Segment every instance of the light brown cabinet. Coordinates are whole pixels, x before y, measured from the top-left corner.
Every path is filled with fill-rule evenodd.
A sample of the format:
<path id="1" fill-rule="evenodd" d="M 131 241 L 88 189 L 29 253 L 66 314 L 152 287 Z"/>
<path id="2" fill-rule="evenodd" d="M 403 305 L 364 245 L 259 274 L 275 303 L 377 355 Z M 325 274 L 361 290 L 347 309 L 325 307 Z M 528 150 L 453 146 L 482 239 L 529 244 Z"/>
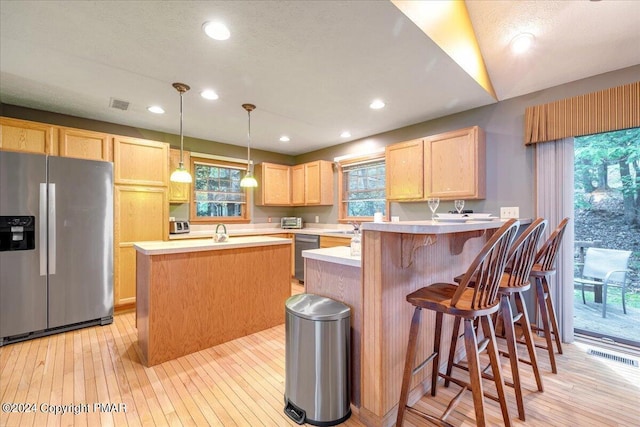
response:
<path id="1" fill-rule="evenodd" d="M 78 129 L 68 128 L 59 128 L 59 156 L 87 159 L 92 160 L 112 161 L 112 139 L 111 135 L 102 133 Z"/>
<path id="2" fill-rule="evenodd" d="M 3 117 L 0 117 L 0 149 L 5 150 L 44 154 L 57 154 L 57 149 L 56 145 L 57 137 L 54 126 L 47 124 Z"/>
<path id="3" fill-rule="evenodd" d="M 166 188 L 158 187 L 147 187 L 120 185 L 116 185 L 114 193 L 115 266 L 114 297 L 116 308 L 135 303 L 136 293 L 136 253 L 132 243 L 139 241 L 166 240 L 169 232 L 168 227 L 168 204 Z"/>
<path id="4" fill-rule="evenodd" d="M 188 203 L 190 199 L 191 184 L 185 183 L 174 182 L 168 181 L 169 189 L 169 203 Z M 169 175 L 176 170 L 180 162 L 180 149 L 170 149 L 169 160 Z M 190 173 L 191 164 L 189 151 L 183 151 L 183 161 L 185 169 Z"/>
<path id="5" fill-rule="evenodd" d="M 387 200 L 399 201 L 424 200 L 424 150 L 423 139 L 416 139 L 409 141 L 390 145 L 385 148 L 386 178 L 387 196 Z"/>
<path id="6" fill-rule="evenodd" d="M 291 194 L 291 204 L 295 206 L 301 205 L 305 205 L 305 164 L 293 166 L 291 168 L 291 185 L 292 189 Z"/>
<path id="7" fill-rule="evenodd" d="M 288 166 L 266 163 L 262 163 L 256 166 L 256 177 L 260 180 L 256 195 L 256 205 L 289 206 L 330 205 L 334 204 L 333 195 L 333 177 L 332 162 L 320 160 L 293 166 Z"/>
<path id="8" fill-rule="evenodd" d="M 482 129 L 476 126 L 391 145 L 386 147 L 386 165 L 387 199 L 394 201 L 420 201 L 432 197 L 438 197 L 445 200 L 462 199 L 481 199 L 485 197 L 485 157 L 485 137 Z"/>
<path id="9" fill-rule="evenodd" d="M 332 163 L 328 161 L 319 160 L 291 167 L 292 173 L 292 205 L 297 206 L 320 205 L 331 205 L 334 203 L 333 196 L 333 176 Z"/>
<path id="10" fill-rule="evenodd" d="M 334 201 L 333 198 L 333 176 L 332 163 L 327 161 L 320 160 L 315 162 L 305 163 L 305 205 L 332 205 Z"/>
<path id="11" fill-rule="evenodd" d="M 255 204 L 262 206 L 286 206 L 291 205 L 291 167 L 289 166 L 264 162 L 255 166 L 255 176 L 258 182 L 258 186 L 255 192 Z"/>
<path id="12" fill-rule="evenodd" d="M 137 241 L 168 240 L 169 211 L 168 188 L 169 164 L 169 146 L 165 143 L 140 139 L 116 136 L 113 142 L 115 195 L 114 199 L 115 263 L 114 300 L 116 308 L 123 308 L 135 304 L 136 294 L 136 252 L 132 244 Z"/>
<path id="13" fill-rule="evenodd" d="M 428 137 L 424 139 L 425 184 L 425 197 L 438 197 L 442 199 L 484 199 L 486 192 L 485 178 L 486 172 L 485 136 L 483 130 L 477 126 L 462 129 Z"/>
<path id="14" fill-rule="evenodd" d="M 350 246 L 351 242 L 351 237 L 344 237 L 324 236 L 320 236 L 320 248 L 325 248 L 341 246 Z"/>
<path id="15" fill-rule="evenodd" d="M 153 186 L 161 186 L 166 187 L 168 183 L 168 169 L 169 151 L 168 144 L 160 142 L 141 139 L 117 136 L 114 140 L 114 180 L 115 184 L 119 184 Z"/>

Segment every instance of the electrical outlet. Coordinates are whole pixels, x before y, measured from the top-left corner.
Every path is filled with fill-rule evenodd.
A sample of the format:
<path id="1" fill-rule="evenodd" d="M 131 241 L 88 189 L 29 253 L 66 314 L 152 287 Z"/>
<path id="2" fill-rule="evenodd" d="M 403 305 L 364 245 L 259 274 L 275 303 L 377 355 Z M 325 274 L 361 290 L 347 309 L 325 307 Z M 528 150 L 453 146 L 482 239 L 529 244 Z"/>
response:
<path id="1" fill-rule="evenodd" d="M 500 218 L 519 218 L 519 207 L 501 207 L 500 210 Z"/>
<path id="2" fill-rule="evenodd" d="M 315 222 L 318 223 L 319 223 L 319 216 L 315 216 Z"/>

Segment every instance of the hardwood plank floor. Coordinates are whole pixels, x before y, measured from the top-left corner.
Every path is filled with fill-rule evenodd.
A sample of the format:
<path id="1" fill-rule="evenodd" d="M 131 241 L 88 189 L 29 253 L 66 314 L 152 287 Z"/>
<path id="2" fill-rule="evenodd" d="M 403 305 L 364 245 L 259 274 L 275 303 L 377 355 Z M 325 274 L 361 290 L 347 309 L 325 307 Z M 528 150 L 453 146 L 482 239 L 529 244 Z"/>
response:
<path id="1" fill-rule="evenodd" d="M 276 327 L 149 368 L 141 366 L 134 312 L 116 314 L 113 325 L 94 327 L 10 345 L 0 348 L 0 394 L 2 403 L 36 404 L 36 412 L 0 412 L 0 426 L 124 426 L 151 425 L 296 426 L 283 412 L 285 357 L 284 324 Z M 565 354 L 558 356 L 558 375 L 551 374 L 546 354 L 539 352 L 545 392 L 537 392 L 532 372 L 527 365 L 522 370 L 527 422 L 518 421 L 513 390 L 506 388 L 513 424 L 517 426 L 636 426 L 640 424 L 640 369 L 586 354 L 587 344 L 565 345 Z M 437 397 L 426 396 L 416 405 L 424 410 L 440 413 L 459 388 L 453 386 L 448 389 L 439 386 Z M 471 396 L 468 392 L 448 420 L 455 425 L 475 426 Z M 490 425 L 502 425 L 500 410 L 496 403 L 487 401 Z M 73 404 L 77 413 L 56 414 L 45 411 L 48 407 Z M 110 409 L 123 409 L 126 404 L 126 411 L 99 411 L 93 403 L 116 404 Z M 409 414 L 405 426 L 414 426 L 427 424 Z M 343 426 L 363 426 L 355 413 Z M 502 365 L 505 376 L 510 377 L 508 359 L 503 358 Z M 303 291 L 301 286 L 293 285 L 293 292 Z"/>

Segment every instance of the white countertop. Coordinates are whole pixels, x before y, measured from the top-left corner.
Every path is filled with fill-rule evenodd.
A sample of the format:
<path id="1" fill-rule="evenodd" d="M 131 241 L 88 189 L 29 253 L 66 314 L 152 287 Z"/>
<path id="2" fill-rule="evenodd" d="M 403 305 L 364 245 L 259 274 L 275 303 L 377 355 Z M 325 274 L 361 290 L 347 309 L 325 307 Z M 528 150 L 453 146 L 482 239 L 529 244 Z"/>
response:
<path id="1" fill-rule="evenodd" d="M 283 238 L 263 236 L 246 236 L 242 237 L 232 237 L 226 242 L 215 243 L 211 238 L 207 239 L 159 241 L 136 242 L 133 247 L 138 251 L 146 255 L 153 255 L 170 254 L 194 252 L 240 248 L 287 244 L 291 244 L 293 240 Z"/>
<path id="2" fill-rule="evenodd" d="M 306 250 L 302 251 L 302 256 L 306 258 L 338 264 L 352 266 L 360 268 L 361 266 L 361 256 L 353 257 L 350 254 L 350 247 L 346 246 L 338 246 L 336 247 Z"/>
<path id="3" fill-rule="evenodd" d="M 308 234 L 350 238 L 354 235 L 352 234 L 347 234 L 340 231 L 352 229 L 351 227 L 342 229 L 318 228 L 288 229 L 284 229 L 277 227 L 269 228 L 256 228 L 236 229 L 228 228 L 228 234 L 231 236 L 252 236 L 274 234 Z M 197 239 L 210 238 L 215 234 L 215 229 L 205 230 L 193 230 L 188 233 L 178 234 L 170 234 L 169 240 Z"/>
<path id="4" fill-rule="evenodd" d="M 488 221 L 469 220 L 465 222 L 459 222 L 433 221 L 432 220 L 422 221 L 387 222 L 379 223 L 367 222 L 362 224 L 361 230 L 366 231 L 374 231 L 413 234 L 445 234 L 461 232 L 494 229 L 501 227 L 507 219 L 496 219 Z M 519 219 L 521 225 L 530 223 L 531 219 Z"/>

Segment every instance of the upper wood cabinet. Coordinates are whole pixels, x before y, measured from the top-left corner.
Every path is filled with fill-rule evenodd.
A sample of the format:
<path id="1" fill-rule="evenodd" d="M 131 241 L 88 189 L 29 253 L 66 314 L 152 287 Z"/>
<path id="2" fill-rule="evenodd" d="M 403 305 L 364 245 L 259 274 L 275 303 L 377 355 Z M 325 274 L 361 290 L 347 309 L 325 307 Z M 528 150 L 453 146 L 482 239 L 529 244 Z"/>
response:
<path id="1" fill-rule="evenodd" d="M 114 180 L 115 184 L 145 185 L 149 186 L 167 186 L 169 174 L 169 146 L 165 143 L 141 139 L 118 136 L 114 138 Z"/>
<path id="2" fill-rule="evenodd" d="M 387 200 L 401 201 L 420 200 L 424 199 L 424 164 L 423 157 L 424 153 L 423 138 L 390 145 L 385 148 L 386 178 Z"/>
<path id="3" fill-rule="evenodd" d="M 70 128 L 59 128 L 59 156 L 96 160 L 112 161 L 112 139 L 111 135 L 102 133 Z"/>
<path id="4" fill-rule="evenodd" d="M 485 166 L 486 160 L 484 131 L 477 126 L 462 129 L 428 137 L 424 139 L 425 184 L 425 197 L 438 197 L 442 199 L 485 199 L 485 179 L 486 171 Z"/>
<path id="5" fill-rule="evenodd" d="M 190 196 L 191 184 L 174 182 L 169 181 L 169 203 L 188 203 L 190 200 Z M 180 149 L 170 149 L 169 162 L 169 175 L 176 170 L 180 162 Z M 183 151 L 183 161 L 185 169 L 190 173 L 191 164 L 189 151 Z"/>
<path id="6" fill-rule="evenodd" d="M 255 204 L 262 206 L 276 206 L 291 205 L 291 166 L 268 163 L 261 163 L 255 166 L 255 176 L 258 182 L 258 187 L 254 190 Z"/>
<path id="7" fill-rule="evenodd" d="M 320 160 L 315 162 L 305 163 L 305 205 L 331 205 L 334 203 L 333 196 L 333 177 L 332 162 Z"/>
<path id="8" fill-rule="evenodd" d="M 291 168 L 291 205 L 305 205 L 305 164 L 293 166 Z"/>
<path id="9" fill-rule="evenodd" d="M 57 139 L 54 126 L 46 124 L 4 117 L 0 117 L 0 149 L 5 150 L 45 154 L 57 154 L 57 148 L 54 139 Z"/>

